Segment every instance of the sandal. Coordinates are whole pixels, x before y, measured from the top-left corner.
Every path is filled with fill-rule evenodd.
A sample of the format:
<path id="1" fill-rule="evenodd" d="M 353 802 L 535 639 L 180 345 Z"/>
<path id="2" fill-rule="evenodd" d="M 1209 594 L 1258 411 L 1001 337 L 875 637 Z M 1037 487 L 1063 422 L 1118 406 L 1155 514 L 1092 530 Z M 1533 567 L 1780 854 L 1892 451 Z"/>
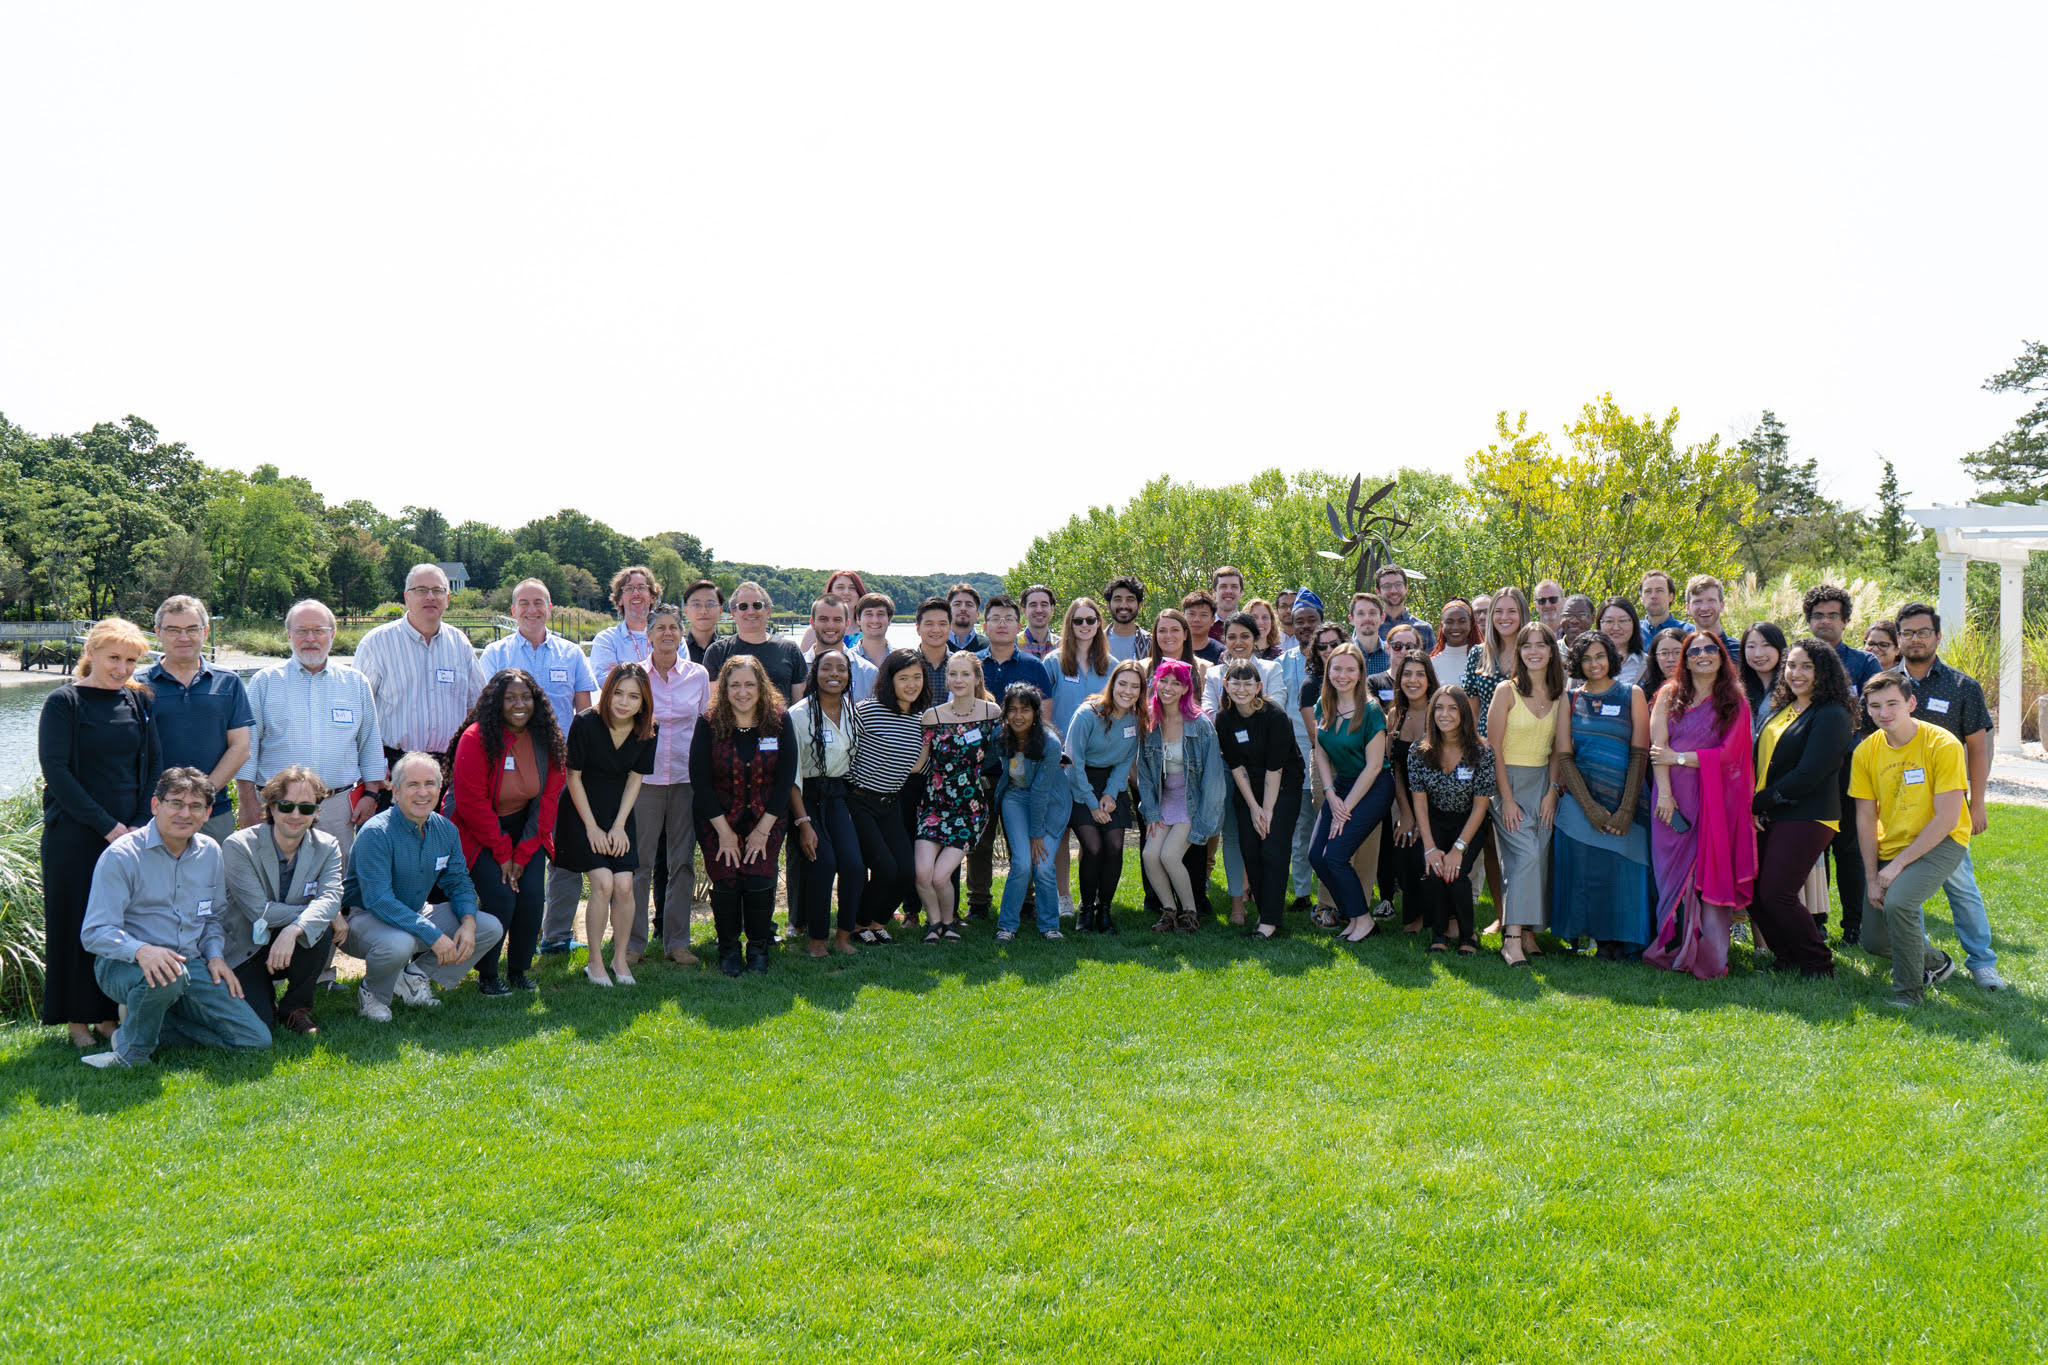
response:
<path id="1" fill-rule="evenodd" d="M 1465 938 L 1459 940 L 1457 950 L 1458 955 L 1465 956 L 1475 956 L 1478 951 L 1478 944 L 1475 939 Z"/>
<path id="2" fill-rule="evenodd" d="M 944 940 L 948 942 L 958 942 L 963 940 L 964 936 L 959 930 L 958 922 L 949 922 L 941 927 Z"/>
<path id="3" fill-rule="evenodd" d="M 1447 952 L 1450 947 L 1450 942 L 1447 937 L 1441 934 L 1434 935 L 1427 947 L 1427 952 L 1440 954 Z"/>
<path id="4" fill-rule="evenodd" d="M 1520 934 L 1505 938 L 1501 952 L 1503 959 L 1510 967 L 1525 968 L 1530 965 L 1524 952 Z"/>
<path id="5" fill-rule="evenodd" d="M 923 938 L 923 944 L 932 945 L 943 943 L 944 937 L 941 927 L 935 924 L 928 931 Z"/>

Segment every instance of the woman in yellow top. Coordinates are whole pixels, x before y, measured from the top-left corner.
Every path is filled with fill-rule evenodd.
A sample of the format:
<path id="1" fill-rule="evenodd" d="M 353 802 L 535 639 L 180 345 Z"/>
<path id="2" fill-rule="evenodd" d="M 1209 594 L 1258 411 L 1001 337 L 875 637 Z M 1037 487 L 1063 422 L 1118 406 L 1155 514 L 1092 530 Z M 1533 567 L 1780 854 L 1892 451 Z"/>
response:
<path id="1" fill-rule="evenodd" d="M 1494 752 L 1497 787 L 1497 838 L 1502 865 L 1503 899 L 1499 912 L 1503 935 L 1502 957 L 1512 966 L 1527 966 L 1527 956 L 1540 955 L 1534 933 L 1547 923 L 1551 834 L 1559 793 L 1555 758 L 1556 708 L 1564 692 L 1564 671 L 1554 635 L 1538 620 L 1517 629 L 1511 686 L 1494 689 L 1484 737 Z"/>
<path id="2" fill-rule="evenodd" d="M 1758 835 L 1758 872 L 1750 908 L 1751 921 L 1769 947 L 1779 970 L 1797 970 L 1804 976 L 1832 976 L 1833 958 L 1819 926 L 1825 915 L 1824 898 L 1816 915 L 1800 899 L 1812 872 L 1840 828 L 1840 770 L 1853 745 L 1853 704 L 1846 672 L 1835 651 L 1816 639 L 1804 638 L 1784 649 L 1768 704 L 1770 711 L 1757 736 L 1754 764 L 1756 787 L 1752 808 Z"/>

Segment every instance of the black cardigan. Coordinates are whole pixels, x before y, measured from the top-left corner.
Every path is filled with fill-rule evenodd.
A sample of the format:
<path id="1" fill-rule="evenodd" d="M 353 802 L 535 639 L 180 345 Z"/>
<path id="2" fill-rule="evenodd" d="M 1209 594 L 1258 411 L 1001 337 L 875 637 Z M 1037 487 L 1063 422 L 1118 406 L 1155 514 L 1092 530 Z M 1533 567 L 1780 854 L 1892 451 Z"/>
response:
<path id="1" fill-rule="evenodd" d="M 1841 819 L 1841 789 L 1837 778 L 1854 744 L 1851 720 L 1842 705 L 1811 706 L 1791 723 L 1777 741 L 1764 782 L 1753 798 L 1752 812 L 1769 820 L 1831 821 Z"/>

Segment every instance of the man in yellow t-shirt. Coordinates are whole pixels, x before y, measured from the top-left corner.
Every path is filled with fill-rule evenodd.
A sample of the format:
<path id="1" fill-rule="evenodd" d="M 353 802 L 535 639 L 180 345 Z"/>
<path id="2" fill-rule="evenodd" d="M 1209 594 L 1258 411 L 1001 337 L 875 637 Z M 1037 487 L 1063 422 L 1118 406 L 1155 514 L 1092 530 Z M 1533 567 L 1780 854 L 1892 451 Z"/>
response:
<path id="1" fill-rule="evenodd" d="M 1966 804 L 1969 784 L 1963 745 L 1943 728 L 1915 719 L 1916 695 L 1897 672 L 1880 672 L 1865 684 L 1862 699 L 1878 731 L 1864 740 L 1853 753 L 1849 795 L 1855 799 L 1858 837 L 1864 864 L 1867 898 L 1877 911 L 1863 926 L 1862 946 L 1873 955 L 1892 958 L 1893 1006 L 1908 1008 L 1921 1004 L 1924 990 L 1954 974 L 1955 962 L 1925 939 L 1922 905 L 1958 868 L 1967 850 L 1972 827 Z"/>

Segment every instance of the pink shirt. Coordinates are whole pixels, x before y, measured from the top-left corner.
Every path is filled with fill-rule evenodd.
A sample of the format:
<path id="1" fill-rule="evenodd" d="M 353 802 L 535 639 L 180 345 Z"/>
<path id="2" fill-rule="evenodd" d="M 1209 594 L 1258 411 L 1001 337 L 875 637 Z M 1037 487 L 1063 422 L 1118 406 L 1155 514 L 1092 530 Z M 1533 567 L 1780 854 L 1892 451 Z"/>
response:
<path id="1" fill-rule="evenodd" d="M 652 687 L 654 718 L 659 727 L 654 770 L 644 781 L 654 785 L 688 784 L 690 777 L 690 756 L 695 725 L 707 707 L 710 681 L 707 670 L 679 652 L 675 667 L 665 675 L 650 661 L 647 666 Z"/>

